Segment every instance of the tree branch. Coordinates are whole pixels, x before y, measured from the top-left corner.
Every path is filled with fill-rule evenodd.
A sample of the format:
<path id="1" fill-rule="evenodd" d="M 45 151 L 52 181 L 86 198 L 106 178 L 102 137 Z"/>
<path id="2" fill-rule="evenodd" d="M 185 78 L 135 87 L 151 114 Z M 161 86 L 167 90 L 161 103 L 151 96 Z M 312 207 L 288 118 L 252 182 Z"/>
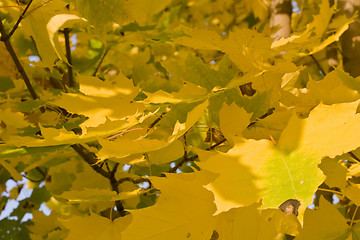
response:
<path id="1" fill-rule="evenodd" d="M 36 93 L 32 85 L 31 84 L 30 80 L 27 75 L 18 58 L 10 42 L 9 35 L 6 34 L 5 29 L 0 16 L 0 25 L 1 41 L 5 42 L 5 46 L 18 70 L 22 77 L 33 99 L 37 99 L 39 98 Z"/>
<path id="2" fill-rule="evenodd" d="M 309 55 L 315 63 L 322 75 L 324 76 L 327 74 L 325 72 L 319 63 L 312 54 L 310 55 Z"/>
<path id="3" fill-rule="evenodd" d="M 30 0 L 26 7 L 22 13 L 19 17 L 17 21 L 10 32 L 6 37 L 7 39 L 3 40 L 4 41 L 8 39 L 10 38 L 18 27 L 23 18 L 24 18 L 25 14 L 29 8 L 31 4 L 33 1 L 34 0 Z"/>
<path id="4" fill-rule="evenodd" d="M 119 185 L 127 181 L 130 181 L 134 183 L 135 184 L 144 183 L 142 182 L 147 182 L 149 184 L 149 188 L 153 187 L 152 186 L 152 184 L 150 180 L 145 178 L 134 179 L 130 177 L 124 177 L 126 178 L 122 178 L 118 180 L 116 184 Z"/>
<path id="5" fill-rule="evenodd" d="M 117 200 L 116 202 L 115 200 L 115 205 L 117 209 L 118 213 L 119 211 L 120 216 L 125 216 L 126 214 L 124 207 L 121 201 L 122 200 Z M 117 181 L 113 175 L 109 178 L 110 182 L 113 192 L 114 190 L 117 193 L 119 193 L 118 184 L 117 186 Z"/>
<path id="6" fill-rule="evenodd" d="M 115 174 L 119 165 L 119 163 L 115 163 L 115 164 L 111 172 L 112 175 L 116 175 Z"/>
<path id="7" fill-rule="evenodd" d="M 96 172 L 109 179 L 112 190 L 116 192 L 117 193 L 119 193 L 118 185 L 117 182 L 118 182 L 115 177 L 115 174 L 117 167 L 115 168 L 110 172 L 108 172 L 104 170 L 96 164 L 97 160 L 96 155 L 92 152 L 87 151 L 81 144 L 75 144 L 70 146 L 90 165 Z M 115 200 L 115 205 L 121 217 L 126 215 L 126 213 L 122 204 L 121 200 L 117 200 L 116 202 Z"/>
<path id="8" fill-rule="evenodd" d="M 68 63 L 67 66 L 68 70 L 69 86 L 72 87 L 76 87 L 76 86 L 73 74 L 73 70 L 71 53 L 70 38 L 70 29 L 68 28 L 64 28 L 63 32 L 64 34 L 65 41 L 66 55 Z"/>
<path id="9" fill-rule="evenodd" d="M 360 162 L 360 159 L 353 153 L 352 152 L 348 152 L 349 155 L 358 162 Z"/>
<path id="10" fill-rule="evenodd" d="M 104 59 L 106 56 L 109 50 L 109 47 L 107 48 L 106 49 L 97 66 L 95 70 L 94 71 L 93 75 L 91 76 L 96 76 L 96 74 L 100 68 Z"/>
<path id="11" fill-rule="evenodd" d="M 189 158 L 184 154 L 184 158 L 175 165 L 174 167 L 169 170 L 169 173 L 175 173 L 177 169 L 179 169 L 184 164 L 188 162 L 194 161 L 200 157 L 197 155 L 193 156 Z M 208 148 L 205 150 L 212 150 L 226 141 L 226 139 L 223 139 Z"/>
<path id="12" fill-rule="evenodd" d="M 163 117 L 164 115 L 168 113 L 168 111 L 166 110 L 162 113 L 161 114 L 156 120 L 155 118 L 155 121 L 150 124 L 148 131 L 154 127 Z"/>
<path id="13" fill-rule="evenodd" d="M 97 161 L 95 153 L 89 152 L 80 144 L 75 144 L 70 146 L 89 164 L 96 172 L 109 179 L 111 178 L 111 173 L 110 173 L 99 167 L 96 163 Z"/>

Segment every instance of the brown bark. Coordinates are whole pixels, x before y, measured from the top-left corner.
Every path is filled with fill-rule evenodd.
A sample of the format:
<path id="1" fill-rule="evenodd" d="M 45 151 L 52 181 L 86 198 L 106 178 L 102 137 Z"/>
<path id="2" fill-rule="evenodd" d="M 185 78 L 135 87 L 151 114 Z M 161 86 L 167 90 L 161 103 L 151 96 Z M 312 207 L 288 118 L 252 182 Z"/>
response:
<path id="1" fill-rule="evenodd" d="M 344 70 L 354 77 L 360 76 L 360 17 L 359 15 L 351 25 L 350 23 L 349 29 L 342 35 L 341 40 L 341 44 L 343 56 L 343 60 Z M 342 12 L 346 14 L 348 18 L 352 16 L 356 11 L 360 12 L 360 0 L 339 0 L 339 6 Z"/>
<path id="2" fill-rule="evenodd" d="M 275 38 L 275 40 L 279 40 L 280 38 L 285 37 L 285 38 L 289 37 L 291 30 L 291 20 L 292 8 L 291 1 L 289 0 L 273 0 L 271 1 L 270 10 L 270 28 L 274 30 L 277 29 L 277 30 L 271 37 Z"/>

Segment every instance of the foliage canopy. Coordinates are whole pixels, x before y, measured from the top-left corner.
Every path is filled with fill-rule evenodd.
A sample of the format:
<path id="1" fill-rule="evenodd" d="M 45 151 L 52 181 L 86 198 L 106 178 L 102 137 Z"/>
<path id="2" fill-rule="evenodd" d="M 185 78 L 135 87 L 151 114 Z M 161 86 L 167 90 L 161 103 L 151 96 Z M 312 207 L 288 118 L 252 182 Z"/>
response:
<path id="1" fill-rule="evenodd" d="M 256 0 L 191 1 L 171 0 L 34 0 L 26 1 L 4 0 L 0 4 L 0 166 L 1 208 L 10 205 L 12 199 L 18 199 L 19 204 L 8 218 L 0 220 L 0 232 L 3 239 L 208 239 L 327 239 L 360 239 L 360 170 L 360 117 L 359 112 L 360 78 L 344 72 L 342 50 L 339 39 L 358 16 L 345 16 L 336 4 L 331 6 L 328 0 L 293 1 L 295 5 L 291 15 L 291 36 L 275 40 L 270 36 L 277 30 L 269 26 L 270 1 Z M 336 56 L 340 64 L 330 67 L 327 54 L 330 48 L 337 49 Z M 22 188 L 33 189 L 30 198 L 19 199 L 18 195 Z M 52 210 L 49 216 L 38 210 L 43 203 Z M 17 186 L 11 190 L 5 188 L 9 181 L 17 181 Z M 20 222 L 26 213 L 32 213 L 33 219 Z M 334 194 L 341 200 L 335 205 L 331 203 Z M 315 209 L 306 208 L 314 202 Z M 285 203 L 297 203 L 288 208 Z M 21 182 L 27 178 L 25 187 Z"/>

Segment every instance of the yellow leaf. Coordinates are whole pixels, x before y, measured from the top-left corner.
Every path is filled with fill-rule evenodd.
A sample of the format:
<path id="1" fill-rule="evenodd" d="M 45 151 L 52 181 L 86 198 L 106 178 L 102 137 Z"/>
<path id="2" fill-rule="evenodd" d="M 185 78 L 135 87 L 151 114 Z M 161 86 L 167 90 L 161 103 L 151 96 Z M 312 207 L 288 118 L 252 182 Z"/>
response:
<path id="1" fill-rule="evenodd" d="M 172 142 L 181 136 L 189 130 L 200 118 L 200 117 L 204 115 L 204 112 L 208 105 L 208 101 L 204 101 L 204 102 L 198 105 L 192 110 L 188 113 L 186 121 L 184 123 L 180 123 L 179 121 L 176 122 L 172 135 L 168 138 L 168 142 Z"/>
<path id="2" fill-rule="evenodd" d="M 70 232 L 66 239 L 67 240 L 76 240 L 80 239 L 95 240 L 115 240 L 128 239 L 122 237 L 122 231 L 131 223 L 132 215 L 118 218 L 113 221 L 107 218 L 98 215 L 94 213 L 91 213 L 90 216 L 82 217 L 78 216 L 74 216 L 68 219 L 64 220 L 63 219 L 59 220 Z"/>
<path id="3" fill-rule="evenodd" d="M 132 81 L 121 74 L 111 81 L 110 80 L 102 81 L 96 77 L 86 76 L 80 77 L 80 88 L 86 95 L 86 96 L 70 93 L 65 93 L 58 99 L 54 101 L 55 104 L 65 108 L 66 110 L 70 112 L 87 116 L 90 118 L 81 125 L 89 127 L 95 127 L 101 124 L 105 123 L 106 119 L 115 120 L 120 120 L 128 116 L 131 116 L 145 109 L 143 105 L 132 101 L 133 99 L 138 93 L 140 88 L 133 86 Z"/>
<path id="4" fill-rule="evenodd" d="M 347 197 L 358 206 L 360 205 L 360 186 L 359 184 L 355 184 L 349 183 L 348 184 L 344 190 L 343 188 L 344 193 L 346 196 Z"/>
<path id="5" fill-rule="evenodd" d="M 214 229 L 219 237 L 218 239 L 231 240 L 241 239 L 262 240 L 270 240 L 275 238 L 277 232 L 275 223 L 273 219 L 266 218 L 261 215 L 259 209 L 258 211 L 259 204 L 253 204 L 246 207 L 238 208 L 234 208 L 220 214 L 216 216 L 216 224 Z"/>
<path id="6" fill-rule="evenodd" d="M 211 171 L 219 176 L 212 182 L 205 186 L 214 193 L 217 210 L 217 214 L 228 210 L 234 207 L 244 206 L 250 204 L 259 200 L 261 188 L 257 183 L 259 179 L 259 169 L 264 162 L 272 146 L 270 142 L 264 140 L 262 141 L 256 141 L 250 140 L 243 144 L 236 145 L 227 153 L 216 152 L 200 150 L 196 150 L 201 161 L 197 164 L 201 169 Z"/>
<path id="7" fill-rule="evenodd" d="M 184 155 L 184 147 L 182 142 L 178 140 L 176 140 L 168 146 L 164 148 L 154 151 L 148 153 L 148 157 L 151 164 L 156 164 L 167 163 L 176 160 Z"/>
<path id="8" fill-rule="evenodd" d="M 141 153 L 158 150 L 167 146 L 168 142 L 161 140 L 156 139 L 140 138 L 135 140 L 126 138 L 122 138 L 111 141 L 103 139 L 99 139 L 99 143 L 102 147 L 97 155 L 99 158 L 116 157 L 123 157 L 128 156 L 131 154 Z"/>
<path id="9" fill-rule="evenodd" d="M 3 141 L 7 142 L 7 140 L 19 132 L 18 128 L 22 128 L 26 127 L 30 125 L 24 118 L 24 114 L 19 112 L 12 112 L 10 108 L 5 108 L 7 109 L 0 109 L 0 122 L 2 123 L 0 126 L 0 137 Z"/>
<path id="10" fill-rule="evenodd" d="M 323 103 L 328 105 L 338 103 L 347 102 L 351 102 L 356 100 L 360 98 L 359 92 L 353 89 L 349 88 L 339 76 L 336 71 L 332 71 L 325 76 L 321 81 L 314 81 L 309 75 L 309 80 L 307 84 L 307 89 L 308 87 L 309 92 L 312 96 L 318 100 L 322 101 Z M 339 71 L 341 70 L 336 70 Z"/>
<path id="11" fill-rule="evenodd" d="M 340 239 L 346 239 L 349 233 L 348 228 L 346 221 L 339 211 L 330 203 L 321 196 L 320 201 L 320 208 L 315 210 L 307 209 L 304 216 L 304 224 L 303 229 L 300 233 L 297 239 L 302 240 L 317 240 Z"/>
<path id="12" fill-rule="evenodd" d="M 262 210 L 261 216 L 263 219 L 273 223 L 275 226 L 278 233 L 292 235 L 290 236 L 294 236 L 298 235 L 300 229 L 301 231 L 301 225 L 299 221 L 295 215 L 293 214 L 286 214 L 279 209 L 264 209 L 266 210 Z"/>
<path id="13" fill-rule="evenodd" d="M 336 156 L 353 150 L 360 146 L 357 140 L 360 138 L 360 115 L 356 113 L 359 101 L 356 102 L 336 104 L 328 106 L 321 103 L 314 109 L 310 113 L 308 118 L 304 119 L 299 119 L 294 115 L 290 120 L 287 128 L 283 132 L 279 141 L 279 147 L 287 151 L 291 151 L 296 147 L 312 154 L 316 154 L 320 157 L 328 156 L 332 158 Z"/>
<path id="14" fill-rule="evenodd" d="M 238 68 L 245 72 L 252 71 L 262 71 L 264 67 L 269 65 L 265 59 L 270 58 L 274 53 L 271 49 L 272 38 L 268 37 L 263 34 L 259 33 L 255 30 L 250 29 L 246 28 L 242 28 L 229 33 L 229 38 L 223 41 L 221 46 L 221 50 L 227 53 L 232 61 L 236 64 Z"/>
<path id="15" fill-rule="evenodd" d="M 221 36 L 217 33 L 215 31 L 211 31 L 200 29 L 194 29 L 192 30 L 184 29 L 185 31 L 189 36 L 176 38 L 173 40 L 179 44 L 187 46 L 198 49 L 209 49 L 220 50 L 219 44 L 221 41 Z"/>
<path id="16" fill-rule="evenodd" d="M 14 180 L 19 181 L 21 181 L 23 178 L 21 174 L 10 164 L 4 159 L 0 159 L 0 163 L 10 174 L 14 179 Z"/>
<path id="17" fill-rule="evenodd" d="M 199 119 L 203 115 L 205 110 L 208 105 L 208 100 L 196 106 L 196 107 L 188 113 L 186 121 L 184 123 L 176 122 L 174 129 L 171 135 L 165 136 L 166 140 L 152 139 L 142 136 L 135 139 L 128 138 L 124 136 L 115 140 L 111 140 L 99 139 L 99 143 L 102 145 L 102 149 L 98 152 L 98 157 L 102 158 L 113 157 L 123 157 L 127 156 L 131 154 L 142 153 L 158 150 L 162 148 L 166 147 L 177 139 L 190 129 Z"/>
<path id="18" fill-rule="evenodd" d="M 210 239 L 212 232 L 210 229 L 213 223 L 213 219 L 212 215 L 215 211 L 215 207 L 212 194 L 207 190 L 201 186 L 208 181 L 203 179 L 204 173 L 198 174 L 169 174 L 164 178 L 150 178 L 155 188 L 160 189 L 161 193 L 155 205 L 144 209 L 132 210 L 133 222 L 123 231 L 123 238 L 127 240 L 147 239 L 148 240 L 169 239 L 169 235 L 173 240 L 194 239 Z"/>
<path id="19" fill-rule="evenodd" d="M 339 163 L 339 159 L 337 158 L 332 159 L 330 158 L 323 158 L 319 167 L 323 172 L 326 176 L 326 178 L 325 182 L 328 186 L 333 187 L 337 187 L 343 189 L 345 189 L 346 185 L 346 181 L 347 169 Z"/>
<path id="20" fill-rule="evenodd" d="M 245 138 L 258 140 L 263 139 L 269 139 L 273 138 L 277 143 L 283 130 L 285 129 L 292 114 L 292 112 L 285 109 L 276 109 L 271 115 L 266 117 L 267 118 L 259 119 L 255 123 L 251 125 L 242 132 Z"/>
<path id="21" fill-rule="evenodd" d="M 2 56 L 0 59 L 0 76 L 3 77 L 8 77 L 15 78 L 18 73 L 18 71 L 12 59 L 5 46 L 3 42 L 1 42 L 0 45 L 0 56 Z"/>
<path id="22" fill-rule="evenodd" d="M 220 129 L 223 134 L 230 144 L 234 145 L 236 141 L 240 139 L 242 137 L 242 133 L 247 127 L 250 123 L 250 119 L 252 114 L 247 113 L 244 108 L 240 108 L 239 106 L 234 103 L 230 105 L 224 104 L 219 113 L 220 123 Z"/>
<path id="23" fill-rule="evenodd" d="M 188 82 L 178 91 L 180 92 L 169 93 L 162 90 L 158 90 L 158 91 L 154 93 L 150 93 L 146 92 L 145 93 L 148 97 L 142 102 L 147 103 L 154 104 L 159 103 L 157 104 L 166 103 L 173 103 L 175 104 L 181 102 L 195 102 L 201 100 L 205 98 L 207 93 L 206 89 L 205 89 L 190 82 Z"/>
<path id="24" fill-rule="evenodd" d="M 22 28 L 26 35 L 33 37 L 35 42 L 37 43 L 36 46 L 42 61 L 36 64 L 51 68 L 54 64 L 54 61 L 58 58 L 57 53 L 49 37 L 47 29 L 47 24 L 51 18 L 55 15 L 63 13 L 68 13 L 68 9 L 66 9 L 66 3 L 60 0 L 55 0 L 48 2 L 41 0 L 35 0 L 31 5 L 28 12 L 26 17 L 21 22 Z"/>
<path id="25" fill-rule="evenodd" d="M 57 219 L 56 214 L 54 211 L 48 216 L 44 215 L 44 213 L 40 211 L 33 211 L 32 213 L 33 217 L 32 221 L 33 225 L 28 226 L 28 228 L 35 236 L 35 234 L 41 237 L 46 236 L 44 235 L 48 234 L 53 231 L 58 227 L 59 223 Z"/>
<path id="26" fill-rule="evenodd" d="M 58 57 L 64 61 L 67 62 L 67 58 L 66 57 L 63 53 L 63 51 L 59 51 L 61 48 L 58 38 L 58 31 L 61 29 L 74 26 L 73 25 L 73 24 L 82 22 L 86 21 L 86 20 L 75 15 L 69 14 L 59 14 L 50 18 L 46 25 L 50 41 Z"/>

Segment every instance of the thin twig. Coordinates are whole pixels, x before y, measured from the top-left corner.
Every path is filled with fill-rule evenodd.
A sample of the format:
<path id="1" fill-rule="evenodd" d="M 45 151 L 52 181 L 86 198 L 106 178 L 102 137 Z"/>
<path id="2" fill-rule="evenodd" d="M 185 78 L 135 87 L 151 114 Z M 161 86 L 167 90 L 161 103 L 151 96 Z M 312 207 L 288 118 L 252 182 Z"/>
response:
<path id="1" fill-rule="evenodd" d="M 184 152 L 183 159 L 177 163 L 174 167 L 169 170 L 169 173 L 174 173 L 185 163 L 189 161 L 188 158 L 186 144 L 186 138 L 184 134 Z"/>
<path id="2" fill-rule="evenodd" d="M 338 194 L 339 195 L 344 196 L 344 194 L 340 192 L 335 190 L 322 188 L 319 188 L 316 190 L 320 191 L 329 192 L 334 194 Z"/>
<path id="3" fill-rule="evenodd" d="M 350 226 L 351 228 L 354 222 L 355 217 L 357 213 L 358 207 L 360 206 L 356 206 L 355 210 L 350 223 Z"/>
<path id="4" fill-rule="evenodd" d="M 172 168 L 169 171 L 169 173 L 175 173 L 177 169 L 181 168 L 183 164 L 187 163 L 188 162 L 194 161 L 200 157 L 197 155 L 195 155 L 189 158 L 186 155 L 186 159 L 185 157 L 180 161 Z M 222 139 L 222 140 L 218 142 L 206 149 L 207 150 L 212 150 L 226 141 L 226 139 Z"/>
<path id="5" fill-rule="evenodd" d="M 71 53 L 70 38 L 70 31 L 72 31 L 68 28 L 64 28 L 63 32 L 64 34 L 65 41 L 66 55 L 68 63 L 67 66 L 68 70 L 69 86 L 72 87 L 76 87 L 75 80 L 74 82 L 73 70 Z"/>
<path id="6" fill-rule="evenodd" d="M 168 113 L 168 112 L 166 109 L 154 122 L 150 124 L 148 131 L 152 128 L 162 119 L 164 115 Z"/>
<path id="7" fill-rule="evenodd" d="M 115 174 L 119 165 L 119 163 L 115 163 L 115 164 L 111 172 L 112 175 L 116 175 Z"/>
<path id="8" fill-rule="evenodd" d="M 119 211 L 120 216 L 125 216 L 126 214 L 124 207 L 121 200 L 117 200 L 116 202 L 115 200 L 115 205 L 117 209 L 118 213 Z M 113 192 L 114 190 L 117 194 L 118 193 L 120 192 L 118 188 L 117 181 L 113 175 L 109 178 L 110 182 Z"/>
<path id="9" fill-rule="evenodd" d="M 319 63 L 312 54 L 310 55 L 309 55 L 313 60 L 317 66 L 322 75 L 325 76 L 326 75 L 325 72 Z"/>
<path id="10" fill-rule="evenodd" d="M 348 152 L 349 155 L 358 162 L 360 162 L 360 159 L 353 153 L 352 152 Z"/>
<path id="11" fill-rule="evenodd" d="M 109 179 L 112 190 L 118 193 L 120 192 L 118 188 L 118 186 L 117 182 L 118 182 L 115 177 L 115 173 L 114 168 L 112 172 L 108 172 L 103 169 L 96 164 L 97 162 L 96 156 L 93 152 L 89 152 L 80 144 L 75 144 L 70 146 L 90 165 L 96 172 Z M 125 216 L 126 214 L 124 207 L 121 201 L 122 200 L 117 200 L 116 202 L 115 200 L 115 205 L 120 215 L 121 216 Z"/>
<path id="12" fill-rule="evenodd" d="M 75 144 L 70 146 L 88 163 L 96 172 L 109 179 L 110 179 L 111 175 L 112 174 L 104 170 L 96 164 L 97 161 L 95 153 L 89 152 L 80 144 Z"/>
<path id="13" fill-rule="evenodd" d="M 105 164 L 108 172 L 112 172 L 109 167 L 108 162 L 106 160 Z"/>
<path id="14" fill-rule="evenodd" d="M 36 167 L 35 169 L 45 178 L 47 177 L 47 173 L 41 170 L 40 167 Z"/>
<path id="15" fill-rule="evenodd" d="M 1 16 L 0 19 L 0 25 L 1 41 L 3 41 L 4 42 L 7 50 L 12 58 L 13 61 L 22 77 L 33 99 L 38 99 L 38 97 L 24 69 L 21 64 L 19 59 L 16 54 L 10 42 L 9 36 L 6 34 L 2 21 Z"/>
<path id="16" fill-rule="evenodd" d="M 117 185 L 119 185 L 127 181 L 133 182 L 135 184 L 144 183 L 142 182 L 147 182 L 149 184 L 149 188 L 151 188 L 152 184 L 150 180 L 146 178 L 143 178 L 135 179 L 128 177 L 124 177 L 126 178 L 122 178 L 117 181 Z"/>
<path id="17" fill-rule="evenodd" d="M 109 50 L 109 47 L 107 48 L 106 49 L 97 66 L 95 70 L 94 71 L 93 76 L 97 76 L 96 75 L 101 66 L 103 61 L 107 54 Z"/>
<path id="18" fill-rule="evenodd" d="M 37 180 L 32 179 L 28 177 L 25 175 L 26 176 L 22 176 L 24 177 L 30 181 L 35 183 L 39 183 L 44 181 L 45 179 L 43 176 L 41 179 Z"/>
<path id="19" fill-rule="evenodd" d="M 35 6 L 25 15 L 28 15 L 33 12 L 45 5 L 53 1 L 54 0 L 48 0 L 44 2 L 43 2 L 37 6 Z"/>
<path id="20" fill-rule="evenodd" d="M 21 11 L 23 11 L 21 4 L 19 0 L 16 0 L 19 8 L 20 8 Z"/>
<path id="21" fill-rule="evenodd" d="M 18 27 L 23 18 L 24 18 L 25 14 L 29 8 L 31 4 L 33 1 L 34 0 L 30 0 L 26 7 L 22 13 L 19 17 L 17 21 L 10 32 L 7 36 L 8 40 L 10 38 Z"/>

